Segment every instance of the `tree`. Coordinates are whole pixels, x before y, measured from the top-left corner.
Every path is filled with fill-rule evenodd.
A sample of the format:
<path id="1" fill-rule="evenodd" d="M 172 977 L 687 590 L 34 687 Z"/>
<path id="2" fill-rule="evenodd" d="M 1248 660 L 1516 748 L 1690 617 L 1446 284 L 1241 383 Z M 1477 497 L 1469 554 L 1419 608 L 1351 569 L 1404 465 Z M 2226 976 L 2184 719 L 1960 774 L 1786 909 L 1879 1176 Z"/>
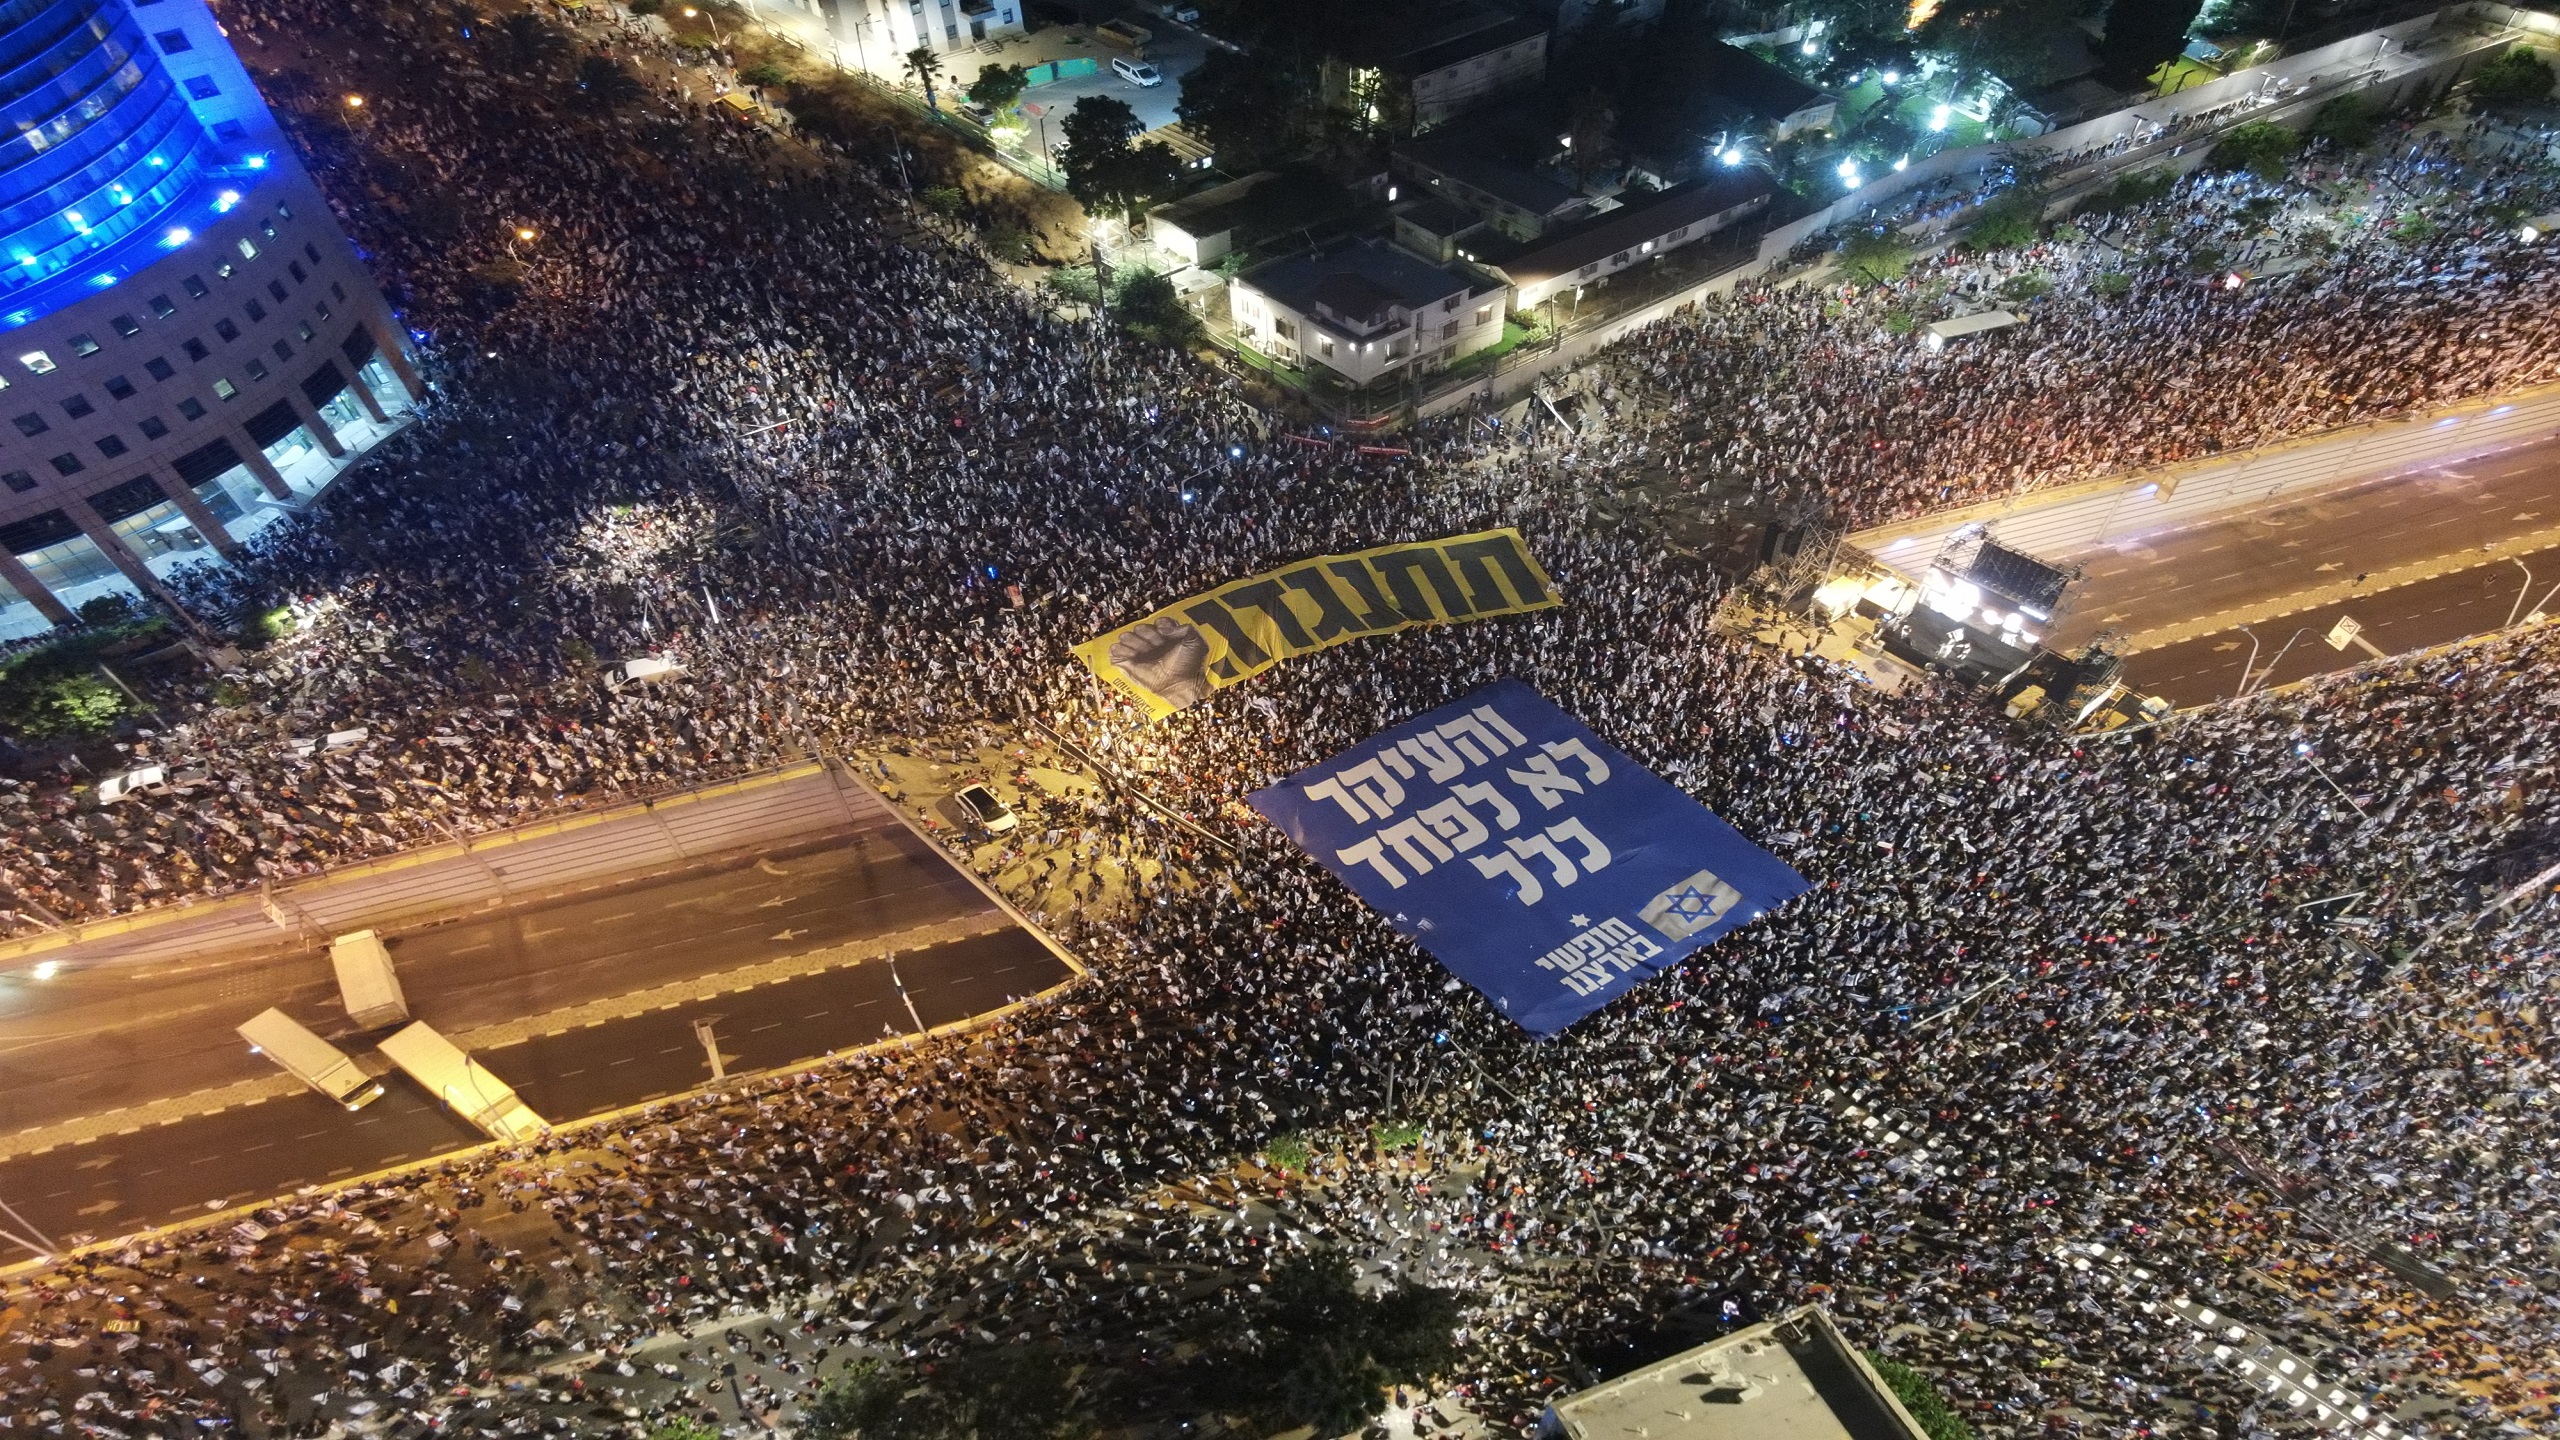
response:
<path id="1" fill-rule="evenodd" d="M 690 1417 L 678 1417 L 662 1422 L 650 1432 L 649 1440 L 721 1440 L 719 1428 Z"/>
<path id="2" fill-rule="evenodd" d="M 1123 214 L 1134 221 L 1151 200 L 1171 192 L 1179 182 L 1182 168 L 1173 153 L 1160 143 L 1130 144 L 1142 127 L 1131 107 L 1109 96 L 1086 96 L 1080 99 L 1060 124 L 1065 141 L 1062 163 L 1068 191 L 1091 212 Z"/>
<path id="3" fill-rule="evenodd" d="M 740 83 L 759 88 L 776 87 L 785 84 L 788 78 L 787 72 L 777 63 L 769 60 L 758 62 L 738 72 Z"/>
<path id="4" fill-rule="evenodd" d="M 1410 1285 L 1376 1296 L 1360 1295 L 1352 1262 L 1336 1251 L 1296 1255 L 1273 1268 L 1254 1312 L 1255 1354 L 1234 1357 L 1228 1372 L 1244 1378 L 1240 1401 L 1274 1426 L 1314 1425 L 1320 1434 L 1341 1434 L 1358 1428 L 1378 1412 L 1385 1385 L 1425 1379 L 1448 1364 L 1459 1313 L 1459 1296 L 1429 1287 Z"/>
<path id="5" fill-rule="evenodd" d="M 1019 101 L 1027 87 L 1027 74 L 1024 67 L 991 63 L 982 68 L 976 80 L 966 93 L 968 99 L 999 116 L 1009 113 Z"/>
<path id="6" fill-rule="evenodd" d="M 2337 96 L 2324 104 L 2314 115 L 2306 133 L 2347 150 L 2361 149 L 2373 142 L 2377 132 L 2377 116 L 2373 107 L 2360 96 L 2350 94 Z"/>
<path id="7" fill-rule="evenodd" d="M 2281 181 L 2300 146 L 2300 137 L 2292 131 L 2269 121 L 2252 121 L 2236 127 L 2222 138 L 2208 155 L 2207 163 L 2215 168 L 2225 170 L 2244 169 L 2261 180 L 2271 183 Z"/>
<path id="8" fill-rule="evenodd" d="M 589 108 L 606 113 L 627 109 L 644 98 L 645 91 L 640 81 L 618 61 L 601 55 L 590 55 L 580 62 L 576 80 L 579 102 Z"/>
<path id="9" fill-rule="evenodd" d="M 935 81 L 943 72 L 942 62 L 938 54 L 929 47 L 920 46 L 906 53 L 904 68 L 916 77 L 924 90 L 929 109 L 939 111 L 935 88 Z"/>
<path id="10" fill-rule="evenodd" d="M 529 71 L 544 69 L 568 47 L 560 33 L 539 16 L 529 12 L 517 12 L 506 17 L 496 28 L 495 33 L 506 63 L 515 69 Z"/>
<path id="11" fill-rule="evenodd" d="M 1858 230 L 1847 237 L 1838 251 L 1844 273 L 1863 283 L 1885 283 L 1901 277 L 1909 269 L 1914 251 L 1898 231 L 1887 227 Z"/>
<path id="12" fill-rule="evenodd" d="M 2528 47 L 2518 46 L 2484 65 L 2472 76 L 2470 94 L 2475 104 L 2501 108 L 2537 103 L 2550 96 L 2554 81 L 2554 71 Z"/>
<path id="13" fill-rule="evenodd" d="M 1131 275 L 1126 282 L 1117 287 L 1110 311 L 1131 332 L 1169 345 L 1181 345 L 1198 330 L 1198 319 L 1184 306 L 1170 278 L 1150 271 Z"/>
<path id="14" fill-rule="evenodd" d="M 2203 0 L 2118 0 L 2107 12 L 2104 38 L 2098 48 L 2102 77 L 2109 83 L 2125 89 L 2144 84 L 2155 71 L 2184 52 L 2190 27 L 2196 22 Z"/>
<path id="15" fill-rule="evenodd" d="M 1314 89 L 1296 68 L 1277 57 L 1212 50 L 1198 66 L 1184 76 L 1176 113 L 1185 126 L 1208 140 L 1229 170 L 1248 171 L 1294 154 L 1307 141 L 1310 102 Z"/>
<path id="16" fill-rule="evenodd" d="M 1583 92 L 1573 103 L 1566 131 L 1572 167 L 1578 183 L 1586 182 L 1591 173 L 1612 167 L 1618 158 L 1616 113 L 1607 94 L 1594 88 Z"/>
<path id="17" fill-rule="evenodd" d="M 1946 52 L 1968 73 L 1996 75 L 2014 90 L 2029 90 L 2059 77 L 2063 62 L 2062 47 L 2085 7 L 2084 0 L 1948 0 L 1920 27 L 1919 38 L 1926 47 Z"/>
<path id="18" fill-rule="evenodd" d="M 913 1375 L 905 1368 L 870 1356 L 852 1362 L 827 1381 L 817 1397 L 801 1413 L 798 1433 L 810 1440 L 923 1440 L 942 1433 L 944 1417 L 938 1400 L 918 1389 Z"/>
<path id="19" fill-rule="evenodd" d="M 2280 40 L 2298 0 L 2209 0 L 2193 28 L 2196 33 L 2218 40 L 2240 37 Z"/>
<path id="20" fill-rule="evenodd" d="M 2040 233 L 2046 198 L 2042 192 L 2022 186 L 2012 186 L 1982 206 L 1966 230 L 1965 241 L 1972 248 L 1985 251 L 2014 248 L 2032 243 Z"/>

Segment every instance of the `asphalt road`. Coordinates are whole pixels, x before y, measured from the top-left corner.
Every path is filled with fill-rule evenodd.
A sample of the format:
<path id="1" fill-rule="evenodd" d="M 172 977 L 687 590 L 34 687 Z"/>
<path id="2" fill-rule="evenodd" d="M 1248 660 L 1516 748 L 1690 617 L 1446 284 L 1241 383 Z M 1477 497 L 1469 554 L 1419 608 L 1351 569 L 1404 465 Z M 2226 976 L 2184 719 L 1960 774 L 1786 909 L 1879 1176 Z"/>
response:
<path id="1" fill-rule="evenodd" d="M 2241 609 L 2272 598 L 2440 557 L 2560 525 L 2560 441 L 2447 464 L 2276 504 L 2166 534 L 2133 537 L 2071 558 L 2086 569 L 2052 642 L 2073 650 L 2104 628 L 2128 636 Z M 2509 603 L 2523 577 L 2500 555 L 2480 557 L 2506 575 Z M 2376 627 L 2403 598 L 2358 619 Z M 2535 567 L 2545 586 L 2560 578 L 2560 568 Z M 2418 615 L 2442 602 L 2430 593 Z M 2504 619 L 2504 604 L 2489 625 Z M 2391 649 L 2378 632 L 2374 643 Z"/>
<path id="2" fill-rule="evenodd" d="M 776 1067 L 979 1014 L 1058 983 L 1071 972 L 1030 933 L 1017 927 L 905 953 L 889 961 L 868 961 L 622 1020 L 609 1021 L 482 1052 L 477 1056 L 547 1120 L 565 1122 L 706 1085 L 709 1060 L 690 1029 L 696 1019 L 713 1019 L 724 1062 L 731 1073 Z M 57 1245 L 76 1235 L 110 1235 L 455 1150 L 482 1140 L 404 1076 L 393 1074 L 382 1099 L 353 1114 L 308 1091 L 0 1163 L 0 1199 Z M 26 1256 L 0 1241 L 0 1262 Z"/>
<path id="3" fill-rule="evenodd" d="M 2493 630 L 2505 623 L 2517 600 L 2524 577 L 2504 560 L 2334 604 L 2316 607 L 2252 626 L 2263 642 L 2255 660 L 2269 671 L 2268 684 L 2281 684 L 2365 663 L 2374 657 L 2357 645 L 2334 651 L 2323 639 L 2342 614 L 2360 622 L 2363 637 L 2388 655 L 2425 648 Z M 2233 696 L 2251 651 L 2250 636 L 2229 630 L 2130 656 L 2124 670 L 2129 683 L 2145 693 L 2161 694 L 2182 707 Z M 2518 556 L 2537 575 L 2536 595 L 2560 578 L 2560 547 Z"/>
<path id="4" fill-rule="evenodd" d="M 872 826 L 737 859 L 716 868 L 504 913 L 467 918 L 392 937 L 392 953 L 414 1016 L 451 1033 L 717 971 L 754 964 L 985 910 L 989 904 L 967 880 L 896 822 L 885 817 Z M 324 950 L 295 955 L 66 970 L 48 980 L 14 979 L 0 995 L 0 1131 L 53 1123 L 274 1073 L 233 1034 L 233 1027 L 273 1003 L 333 1039 L 351 1035 Z"/>

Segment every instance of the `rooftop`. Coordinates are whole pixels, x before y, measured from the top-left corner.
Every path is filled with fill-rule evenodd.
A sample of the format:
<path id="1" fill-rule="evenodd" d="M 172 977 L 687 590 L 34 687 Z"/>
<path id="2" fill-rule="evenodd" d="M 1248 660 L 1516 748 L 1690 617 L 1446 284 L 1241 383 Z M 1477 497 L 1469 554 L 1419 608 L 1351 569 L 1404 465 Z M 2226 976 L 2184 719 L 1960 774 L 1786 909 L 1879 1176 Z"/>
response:
<path id="1" fill-rule="evenodd" d="M 1552 1403 L 1541 1435 L 1556 1440 L 1925 1440 L 1917 1424 L 1818 1307 L 1808 1306 Z"/>
<path id="2" fill-rule="evenodd" d="M 1358 202 L 1339 187 L 1309 174 L 1264 171 L 1250 174 L 1157 209 L 1152 214 L 1189 235 L 1206 236 L 1232 231 L 1232 243 L 1242 251 L 1271 238 L 1330 221 L 1357 208 Z"/>
<path id="3" fill-rule="evenodd" d="M 1498 12 L 1480 12 L 1469 20 L 1443 29 L 1439 36 L 1397 56 L 1392 67 L 1403 74 L 1421 75 L 1450 67 L 1477 56 L 1504 49 L 1523 40 L 1545 35 L 1549 27 L 1545 20 L 1526 16 L 1506 16 Z"/>
<path id="4" fill-rule="evenodd" d="M 1707 179 L 1692 182 L 1649 196 L 1637 196 L 1617 210 L 1510 252 L 1506 258 L 1483 257 L 1490 263 L 1497 263 L 1516 285 L 1527 286 L 1563 274 L 1683 226 L 1696 224 L 1750 202 L 1776 194 L 1777 186 L 1764 172 L 1749 167 L 1721 171 Z"/>
<path id="5" fill-rule="evenodd" d="M 1242 282 L 1303 315 L 1321 307 L 1348 322 L 1374 328 L 1386 321 L 1391 306 L 1416 309 L 1472 288 L 1466 279 L 1426 262 L 1368 241 L 1324 253 L 1303 255 L 1278 261 L 1242 276 Z"/>
<path id="6" fill-rule="evenodd" d="M 1487 152 L 1459 137 L 1417 140 L 1397 147 L 1396 154 L 1413 165 L 1489 194 L 1532 215 L 1550 215 L 1579 203 L 1579 193 L 1572 187 Z"/>
<path id="7" fill-rule="evenodd" d="M 1749 51 L 1726 43 L 1701 46 L 1699 80 L 1717 95 L 1763 122 L 1776 124 L 1826 98 L 1819 89 Z"/>

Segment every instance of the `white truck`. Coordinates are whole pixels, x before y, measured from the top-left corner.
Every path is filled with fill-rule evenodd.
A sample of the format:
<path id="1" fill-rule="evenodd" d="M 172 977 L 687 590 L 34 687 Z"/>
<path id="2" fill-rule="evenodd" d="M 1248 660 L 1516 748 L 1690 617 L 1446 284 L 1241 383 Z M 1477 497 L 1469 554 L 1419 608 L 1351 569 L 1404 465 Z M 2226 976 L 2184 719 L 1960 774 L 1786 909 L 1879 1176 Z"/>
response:
<path id="1" fill-rule="evenodd" d="M 547 1129 L 547 1122 L 529 1108 L 505 1083 L 438 1032 L 422 1022 L 413 1023 L 378 1043 L 380 1051 L 465 1120 L 502 1142 L 515 1142 L 533 1138 Z"/>
<path id="2" fill-rule="evenodd" d="M 371 1030 L 410 1019 L 410 1014 L 387 948 L 374 930 L 368 929 L 333 938 L 330 956 L 347 1014 L 358 1027 Z"/>
<path id="3" fill-rule="evenodd" d="M 251 1046 L 253 1053 L 262 1054 L 321 1094 L 353 1112 L 381 1097 L 384 1087 L 335 1046 L 280 1010 L 271 1007 L 237 1027 L 237 1031 Z"/>

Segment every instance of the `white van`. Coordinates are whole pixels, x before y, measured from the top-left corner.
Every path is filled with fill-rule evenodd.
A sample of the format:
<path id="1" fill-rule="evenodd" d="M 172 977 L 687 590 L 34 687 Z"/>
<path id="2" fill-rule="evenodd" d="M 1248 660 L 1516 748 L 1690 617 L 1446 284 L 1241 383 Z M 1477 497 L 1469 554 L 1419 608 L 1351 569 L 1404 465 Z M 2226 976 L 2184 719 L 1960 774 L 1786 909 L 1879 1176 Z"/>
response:
<path id="1" fill-rule="evenodd" d="M 604 680 L 609 690 L 618 691 L 628 685 L 660 683 L 681 678 L 686 672 L 680 662 L 668 657 L 644 656 L 628 660 L 607 669 Z"/>
<path id="2" fill-rule="evenodd" d="M 1110 63 L 1114 72 L 1128 82 L 1141 87 L 1153 87 L 1162 84 L 1162 74 L 1153 64 L 1127 57 L 1114 57 Z"/>

